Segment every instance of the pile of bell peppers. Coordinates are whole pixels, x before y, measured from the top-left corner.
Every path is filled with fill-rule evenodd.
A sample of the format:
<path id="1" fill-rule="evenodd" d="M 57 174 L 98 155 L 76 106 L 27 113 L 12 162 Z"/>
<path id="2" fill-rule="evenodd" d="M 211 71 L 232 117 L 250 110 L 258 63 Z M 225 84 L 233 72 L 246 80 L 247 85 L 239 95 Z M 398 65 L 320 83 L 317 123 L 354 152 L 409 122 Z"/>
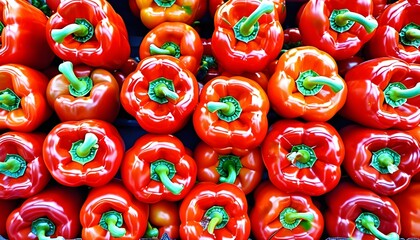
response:
<path id="1" fill-rule="evenodd" d="M 0 0 L 0 210 L 0 239 L 213 239 L 324 239 L 328 238 L 393 240 L 403 238 L 419 238 L 420 152 L 420 0 L 156 0 Z"/>

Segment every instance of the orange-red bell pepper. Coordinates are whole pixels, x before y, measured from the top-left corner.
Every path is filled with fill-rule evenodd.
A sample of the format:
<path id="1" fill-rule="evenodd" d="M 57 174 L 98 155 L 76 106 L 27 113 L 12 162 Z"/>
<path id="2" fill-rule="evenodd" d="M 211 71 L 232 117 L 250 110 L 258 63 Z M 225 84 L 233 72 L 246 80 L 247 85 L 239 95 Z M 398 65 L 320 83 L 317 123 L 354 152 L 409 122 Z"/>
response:
<path id="1" fill-rule="evenodd" d="M 398 207 L 401 217 L 401 232 L 400 237 L 409 239 L 410 238 L 415 238 L 420 236 L 420 228 L 417 226 L 420 221 L 420 214 L 418 210 L 420 207 L 418 199 L 420 198 L 420 182 L 414 182 L 409 185 L 405 190 L 391 197 L 391 198 L 395 203 Z"/>
<path id="2" fill-rule="evenodd" d="M 147 229 L 145 235 L 142 237 L 153 238 L 157 238 L 162 239 L 165 234 L 171 239 L 179 239 L 179 228 L 180 224 L 179 209 L 179 203 L 177 202 L 161 200 L 155 203 L 149 205 L 149 221 Z"/>

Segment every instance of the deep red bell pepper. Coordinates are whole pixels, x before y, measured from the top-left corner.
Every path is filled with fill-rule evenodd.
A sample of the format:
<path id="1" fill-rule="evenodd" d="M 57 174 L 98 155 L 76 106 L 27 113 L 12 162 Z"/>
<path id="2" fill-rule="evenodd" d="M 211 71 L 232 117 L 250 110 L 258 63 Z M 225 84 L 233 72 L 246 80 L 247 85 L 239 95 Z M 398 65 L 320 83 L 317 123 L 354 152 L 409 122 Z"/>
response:
<path id="1" fill-rule="evenodd" d="M 214 31 L 212 37 L 212 45 L 213 54 L 220 66 L 227 71 L 238 75 L 244 72 L 258 72 L 264 70 L 269 63 L 278 57 L 283 44 L 283 31 L 277 15 L 274 9 L 275 4 L 271 1 L 247 0 L 236 0 L 234 1 L 228 1 L 219 7 L 214 18 Z"/>
<path id="2" fill-rule="evenodd" d="M 264 166 L 261 155 L 261 152 L 259 147 L 252 149 L 245 153 L 235 153 L 233 148 L 229 147 L 224 149 L 218 149 L 217 151 L 205 143 L 201 141 L 196 147 L 194 151 L 194 158 L 197 164 L 197 180 L 200 182 L 207 182 L 220 183 L 224 182 L 233 184 L 239 187 L 246 194 L 250 193 L 260 182 L 263 176 Z"/>
<path id="3" fill-rule="evenodd" d="M 372 191 L 380 195 L 393 195 L 399 193 L 409 186 L 411 177 L 420 171 L 420 144 L 412 135 L 400 130 L 386 130 L 372 129 L 355 125 L 349 125 L 340 130 L 340 135 L 344 143 L 345 149 L 345 157 L 343 162 L 343 166 L 347 173 L 355 183 Z"/>
<path id="4" fill-rule="evenodd" d="M 415 238 L 420 236 L 420 228 L 417 226 L 420 221 L 420 214 L 418 210 L 420 209 L 420 203 L 418 200 L 420 197 L 420 182 L 413 182 L 403 191 L 391 197 L 398 207 L 400 212 L 401 220 L 401 232 L 400 237 L 405 238 Z"/>
<path id="5" fill-rule="evenodd" d="M 181 218 L 180 233 L 181 239 L 248 239 L 251 231 L 250 220 L 248 216 L 248 203 L 244 193 L 236 186 L 232 184 L 226 183 L 217 184 L 208 182 L 203 182 L 197 184 L 181 202 L 180 211 L 180 220 Z"/>
<path id="6" fill-rule="evenodd" d="M 372 0 L 311 0 L 306 3 L 302 11 L 299 21 L 299 29 L 301 33 L 303 45 L 308 45 L 316 47 L 330 54 L 334 59 L 339 60 L 348 58 L 355 55 L 359 52 L 362 48 L 372 37 L 378 24 L 375 18 L 372 14 L 373 7 Z"/>
<path id="7" fill-rule="evenodd" d="M 45 0 L 46 3 L 48 7 L 51 11 L 51 15 L 56 12 L 59 5 L 62 0 Z"/>
<path id="8" fill-rule="evenodd" d="M 282 48 L 282 52 L 284 52 L 288 50 L 293 48 L 302 46 L 302 37 L 298 27 L 291 27 L 289 28 L 284 29 L 284 42 Z"/>
<path id="9" fill-rule="evenodd" d="M 388 197 L 378 195 L 371 191 L 357 186 L 348 182 L 341 182 L 333 191 L 327 194 L 325 198 L 327 209 L 324 213 L 325 227 L 329 236 L 371 240 L 377 239 L 386 240 L 399 240 L 399 234 L 401 230 L 400 217 L 400 213 L 396 204 Z"/>
<path id="10" fill-rule="evenodd" d="M 213 148 L 223 148 L 230 147 L 238 149 L 252 149 L 258 146 L 263 141 L 268 129 L 268 122 L 267 115 L 270 105 L 266 94 L 259 84 L 254 81 L 244 77 L 238 76 L 231 77 L 219 76 L 206 83 L 201 91 L 199 103 L 194 111 L 193 118 L 193 126 L 199 138 Z"/>
<path id="11" fill-rule="evenodd" d="M 191 189 L 196 182 L 197 168 L 194 159 L 186 153 L 185 148 L 181 140 L 174 136 L 170 135 L 157 135 L 148 133 L 137 139 L 133 146 L 126 151 L 121 167 L 121 176 L 125 185 L 134 195 L 138 200 L 148 203 L 155 203 L 162 200 L 175 201 L 181 200 Z"/>
<path id="12" fill-rule="evenodd" d="M 34 69 L 22 65 L 14 64 L 5 64 L 0 67 L 0 130 L 8 129 L 13 131 L 24 132 L 30 132 L 35 130 L 52 115 L 52 111 L 48 104 L 46 97 L 46 91 L 48 80 L 42 73 Z"/>
<path id="13" fill-rule="evenodd" d="M 75 66 L 74 68 L 71 62 L 67 61 L 60 64 L 58 68 L 61 73 L 52 78 L 49 82 L 46 91 L 47 99 L 49 104 L 62 122 L 69 121 L 76 121 L 86 119 L 94 119 L 103 120 L 109 122 L 113 122 L 116 118 L 119 112 L 120 106 L 120 89 L 118 83 L 111 72 L 104 69 L 97 68 L 95 69 L 91 67 L 83 65 Z"/>
<path id="14" fill-rule="evenodd" d="M 139 53 L 140 59 L 155 55 L 169 55 L 179 59 L 183 67 L 195 74 L 198 70 L 203 53 L 203 47 L 201 39 L 197 31 L 191 26 L 185 23 L 179 22 L 165 22 L 156 26 L 145 35 L 139 47 Z"/>
<path id="15" fill-rule="evenodd" d="M 78 121 L 69 121 L 57 124 L 48 134 L 43 145 L 43 156 L 47 167 L 53 178 L 62 185 L 74 187 L 85 185 L 93 187 L 98 187 L 104 185 L 113 179 L 119 169 L 124 153 L 125 148 L 123 140 L 115 126 L 110 123 L 100 120 L 91 120 L 87 119 Z"/>
<path id="16" fill-rule="evenodd" d="M 128 191 L 120 180 L 114 180 L 103 186 L 91 189 L 80 211 L 80 220 L 82 227 L 81 235 L 82 239 L 119 239 L 123 240 L 140 239 L 146 231 L 149 212 L 149 206 L 145 203 L 136 200 L 132 194 Z"/>
<path id="17" fill-rule="evenodd" d="M 276 187 L 269 181 L 265 181 L 260 184 L 254 192 L 254 205 L 250 211 L 251 228 L 253 236 L 257 239 L 321 239 L 324 228 L 324 220 L 321 212 L 314 204 L 309 196 L 297 193 L 291 194 L 285 193 Z"/>
<path id="18" fill-rule="evenodd" d="M 33 240 L 37 239 L 41 240 L 54 239 L 73 239 L 79 236 L 81 229 L 79 218 L 79 213 L 85 197 L 83 190 L 76 188 L 71 188 L 57 185 L 49 187 L 43 191 L 25 200 L 20 207 L 14 210 L 8 217 L 6 224 L 7 232 L 10 240 Z"/>
<path id="19" fill-rule="evenodd" d="M 48 43 L 50 47 L 57 56 L 63 60 L 70 61 L 75 65 L 82 63 L 94 67 L 99 67 L 114 70 L 119 68 L 126 62 L 130 55 L 130 46 L 127 29 L 121 16 L 116 12 L 108 1 L 104 0 L 81 0 L 79 1 L 61 1 L 57 10 L 48 20 L 46 27 L 46 34 Z"/>
<path id="20" fill-rule="evenodd" d="M 365 59 L 361 56 L 356 55 L 349 58 L 337 61 L 338 71 L 339 75 L 343 78 L 345 78 L 346 73 L 352 68 L 356 66 L 365 61 Z"/>
<path id="21" fill-rule="evenodd" d="M 51 176 L 44 162 L 42 152 L 43 144 L 46 134 L 42 133 L 28 133 L 8 131 L 0 135 L 0 199 L 8 199 L 27 198 L 36 194 L 44 189 L 51 178 Z"/>
<path id="22" fill-rule="evenodd" d="M 338 68 L 334 59 L 327 53 L 311 46 L 304 46 L 291 49 L 280 56 L 274 73 L 269 80 L 267 88 L 267 93 L 273 110 L 279 115 L 285 118 L 296 118 L 300 117 L 308 121 L 329 121 L 340 110 L 346 101 L 347 89 L 344 79 L 338 73 Z"/>
<path id="23" fill-rule="evenodd" d="M 12 200 L 0 200 L 0 204 L 2 211 L 2 212 L 0 215 L 0 236 L 7 239 L 8 238 L 6 229 L 6 225 L 7 219 L 10 213 L 18 207 L 20 203 L 20 201 Z"/>
<path id="24" fill-rule="evenodd" d="M 420 124 L 420 64 L 411 64 L 396 58 L 383 57 L 366 61 L 354 67 L 346 74 L 345 79 L 348 90 L 347 100 L 339 114 L 347 119 L 368 127 L 382 129 L 394 128 L 401 129 L 412 129 Z"/>
<path id="25" fill-rule="evenodd" d="M 162 200 L 162 201 L 157 202 L 149 205 L 149 222 L 148 227 L 146 233 L 143 237 L 150 238 L 157 238 L 162 239 L 165 233 L 170 239 L 179 239 L 179 228 L 180 224 L 179 209 L 179 203 L 175 202 Z"/>
<path id="26" fill-rule="evenodd" d="M 194 74 L 184 68 L 181 64 L 179 59 L 171 56 L 158 55 L 148 57 L 142 60 L 138 65 L 136 70 L 127 77 L 122 86 L 120 98 L 123 108 L 131 115 L 135 117 L 140 126 L 145 130 L 152 133 L 166 134 L 175 133 L 185 126 L 189 120 L 198 102 L 199 88 Z"/>
<path id="27" fill-rule="evenodd" d="M 121 90 L 122 84 L 128 75 L 135 71 L 139 62 L 137 58 L 129 58 L 124 65 L 120 68 L 112 72 L 113 75 L 117 82 Z"/>
<path id="28" fill-rule="evenodd" d="M 341 173 L 340 166 L 344 158 L 344 145 L 340 136 L 333 126 L 325 122 L 304 122 L 296 120 L 279 120 L 270 126 L 270 130 L 267 135 L 262 144 L 261 151 L 264 163 L 268 171 L 268 176 L 271 182 L 278 188 L 287 193 L 301 193 L 313 196 L 318 196 L 330 191 L 337 185 L 341 177 Z"/>

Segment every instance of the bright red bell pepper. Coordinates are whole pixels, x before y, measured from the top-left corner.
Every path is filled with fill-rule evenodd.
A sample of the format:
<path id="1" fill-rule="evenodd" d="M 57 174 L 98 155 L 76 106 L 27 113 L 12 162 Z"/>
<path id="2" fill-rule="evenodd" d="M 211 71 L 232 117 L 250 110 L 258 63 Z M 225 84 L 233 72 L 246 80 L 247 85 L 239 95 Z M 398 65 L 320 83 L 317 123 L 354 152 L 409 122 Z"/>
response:
<path id="1" fill-rule="evenodd" d="M 181 200 L 191 189 L 194 185 L 196 180 L 197 170 L 196 164 L 193 158 L 186 153 L 184 145 L 177 137 L 170 135 L 157 135 L 148 133 L 142 136 L 136 141 L 132 147 L 126 151 L 121 167 L 121 176 L 125 185 L 134 195 L 138 200 L 148 203 L 155 203 L 162 200 L 175 201 Z"/>
<path id="2" fill-rule="evenodd" d="M 233 184 L 239 187 L 246 194 L 250 193 L 260 182 L 263 176 L 264 166 L 261 155 L 261 152 L 259 147 L 252 149 L 245 153 L 239 153 L 235 154 L 234 149 L 230 147 L 223 149 L 218 149 L 217 151 L 205 143 L 201 141 L 196 147 L 194 151 L 194 158 L 197 164 L 197 180 L 200 182 L 209 182 L 218 183 L 225 182 Z"/>
<path id="3" fill-rule="evenodd" d="M 29 132 L 34 131 L 52 115 L 52 111 L 48 104 L 46 97 L 46 90 L 48 82 L 47 77 L 37 70 L 22 65 L 14 64 L 6 64 L 1 66 L 0 67 L 0 75 L 1 79 L 0 84 L 0 130 L 8 129 L 13 131 L 24 132 Z"/>
<path id="4" fill-rule="evenodd" d="M 261 71 L 262 72 L 245 72 L 240 75 L 241 76 L 252 80 L 258 83 L 265 92 L 267 92 L 267 87 L 269 79 L 269 78 L 265 73 Z M 235 77 L 235 75 L 229 72 L 225 71 L 220 74 L 223 76 L 225 76 L 231 78 L 231 77 Z"/>
<path id="5" fill-rule="evenodd" d="M 382 129 L 396 128 L 399 129 L 412 129 L 420 124 L 420 64 L 411 64 L 396 58 L 383 57 L 366 61 L 354 67 L 346 73 L 345 79 L 348 90 L 347 100 L 339 114 L 347 119 L 368 127 Z"/>
<path id="6" fill-rule="evenodd" d="M 372 240 L 376 239 L 389 240 L 399 240 L 399 234 L 401 230 L 400 217 L 400 213 L 398 207 L 390 198 L 378 195 L 371 191 L 357 186 L 348 182 L 341 182 L 333 191 L 327 194 L 325 198 L 327 209 L 324 214 L 325 227 L 329 236 L 340 237 L 355 239 L 361 239 Z"/>
<path id="7" fill-rule="evenodd" d="M 44 189 L 50 180 L 51 176 L 44 162 L 42 152 L 43 144 L 46 134 L 42 133 L 29 133 L 8 131 L 0 135 L 0 199 L 10 199 L 27 198 L 36 194 Z"/>
<path id="8" fill-rule="evenodd" d="M 73 239 L 79 236 L 81 229 L 79 218 L 79 213 L 85 197 L 83 190 L 76 188 L 72 188 L 56 185 L 58 186 L 51 186 L 39 193 L 26 199 L 19 208 L 15 209 L 8 217 L 6 224 L 7 232 L 10 240 L 33 240 L 37 239 L 41 240 L 50 239 Z"/>
<path id="9" fill-rule="evenodd" d="M 114 180 L 105 185 L 91 189 L 80 211 L 80 220 L 82 227 L 81 235 L 82 239 L 119 239 L 123 240 L 140 239 L 146 231 L 149 212 L 149 206 L 145 203 L 136 200 L 132 194 L 128 191 L 120 180 Z"/>
<path id="10" fill-rule="evenodd" d="M 0 236 L 7 239 L 8 237 L 6 229 L 6 225 L 7 219 L 10 213 L 18 207 L 20 203 L 20 201 L 12 200 L 0 200 L 0 204 L 2 211 L 2 212 L 0 215 Z"/>
<path id="11" fill-rule="evenodd" d="M 217 184 L 208 182 L 203 182 L 197 184 L 181 202 L 180 211 L 180 220 L 181 218 L 180 233 L 181 239 L 248 239 L 251 231 L 250 220 L 248 216 L 248 203 L 244 193 L 236 186 L 232 184 L 226 183 Z"/>
<path id="12" fill-rule="evenodd" d="M 227 71 L 233 74 L 238 75 L 244 72 L 258 72 L 264 70 L 269 63 L 278 57 L 283 44 L 283 31 L 276 12 L 273 11 L 275 5 L 273 1 L 245 0 L 235 0 L 233 1 L 228 1 L 219 7 L 214 18 L 214 31 L 212 37 L 212 48 L 213 54 L 220 66 Z"/>
<path id="13" fill-rule="evenodd" d="M 121 16 L 116 12 L 108 1 L 104 0 L 81 0 L 79 1 L 61 1 L 57 10 L 48 20 L 46 27 L 46 34 L 48 43 L 50 47 L 57 56 L 63 60 L 70 61 L 75 65 L 82 63 L 94 67 L 98 67 L 113 70 L 117 69 L 123 65 L 130 56 L 130 46 L 127 29 Z"/>
<path id="14" fill-rule="evenodd" d="M 250 211 L 251 228 L 253 236 L 257 239 L 321 239 L 324 228 L 324 220 L 321 212 L 314 204 L 309 196 L 297 193 L 291 194 L 285 193 L 276 187 L 269 181 L 265 181 L 260 184 L 254 192 L 254 205 Z"/>
<path id="15" fill-rule="evenodd" d="M 270 106 L 267 95 L 260 85 L 254 81 L 244 77 L 238 76 L 231 77 L 219 76 L 206 83 L 201 92 L 199 103 L 194 111 L 193 118 L 193 126 L 199 138 L 213 148 L 225 148 L 230 147 L 238 149 L 252 149 L 258 146 L 263 141 L 268 129 L 268 122 L 267 115 Z"/>
<path id="16" fill-rule="evenodd" d="M 92 187 L 98 187 L 104 185 L 113 179 L 119 169 L 125 150 L 124 142 L 116 128 L 110 123 L 100 120 L 91 120 L 87 119 L 78 121 L 69 121 L 57 124 L 48 134 L 43 145 L 43 155 L 45 163 L 53 178 L 62 185 L 74 187 L 85 185 Z"/>
<path id="17" fill-rule="evenodd" d="M 268 171 L 268 176 L 271 182 L 278 188 L 287 193 L 301 193 L 313 196 L 318 196 L 330 191 L 338 184 L 341 177 L 341 173 L 340 166 L 344 158 L 344 145 L 340 136 L 333 126 L 325 122 L 304 122 L 296 120 L 279 120 L 272 125 L 261 147 L 261 151 L 264 163 Z"/>
<path id="18" fill-rule="evenodd" d="M 420 208 L 420 203 L 418 200 L 420 197 L 420 182 L 413 182 L 403 191 L 391 197 L 398 207 L 400 212 L 401 220 L 401 232 L 400 237 L 405 238 L 415 238 L 420 236 L 420 228 L 417 226 L 420 221 L 420 212 L 418 211 Z"/>
<path id="19" fill-rule="evenodd" d="M 339 60 L 345 59 L 355 55 L 359 52 L 362 48 L 372 37 L 378 24 L 375 18 L 372 14 L 373 7 L 372 0 L 311 0 L 306 3 L 302 11 L 299 21 L 299 29 L 301 33 L 303 45 L 308 45 L 316 47 L 330 54 L 334 59 Z"/>
<path id="20" fill-rule="evenodd" d="M 138 65 L 136 70 L 127 77 L 122 86 L 120 98 L 122 106 L 130 115 L 135 117 L 139 125 L 145 130 L 152 133 L 167 134 L 175 133 L 185 126 L 189 120 L 198 102 L 199 88 L 194 74 L 184 68 L 181 64 L 180 60 L 171 56 L 158 55 L 148 57 L 142 60 Z"/>
<path id="21" fill-rule="evenodd" d="M 143 237 L 150 238 L 157 238 L 162 239 L 165 233 L 170 239 L 179 239 L 179 228 L 180 224 L 179 209 L 179 202 L 167 201 L 163 200 L 149 205 L 149 222 L 148 227 L 146 233 Z"/>

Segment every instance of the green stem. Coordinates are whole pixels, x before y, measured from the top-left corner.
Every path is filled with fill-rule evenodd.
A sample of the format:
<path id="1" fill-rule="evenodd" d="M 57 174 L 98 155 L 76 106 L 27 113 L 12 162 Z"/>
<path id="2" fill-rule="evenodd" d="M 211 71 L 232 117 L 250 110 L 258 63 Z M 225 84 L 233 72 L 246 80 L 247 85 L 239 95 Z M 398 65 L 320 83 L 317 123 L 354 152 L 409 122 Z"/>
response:
<path id="1" fill-rule="evenodd" d="M 49 219 L 45 218 L 39 218 L 32 222 L 31 228 L 31 232 L 35 234 L 37 236 L 38 240 L 64 240 L 65 238 L 60 236 L 55 238 L 51 238 L 50 236 L 54 234 L 55 230 L 55 225 Z"/>
<path id="2" fill-rule="evenodd" d="M 389 91 L 389 96 L 391 100 L 396 101 L 400 100 L 401 99 L 413 98 L 419 96 L 420 96 L 420 82 L 418 83 L 417 83 L 415 87 L 408 89 L 403 89 L 396 87 L 392 87 Z"/>
<path id="3" fill-rule="evenodd" d="M 226 167 L 228 171 L 228 177 L 225 177 L 221 176 L 219 180 L 221 181 L 219 182 L 226 182 L 232 184 L 235 182 L 237 174 L 235 166 L 231 163 L 227 163 L 227 165 Z"/>
<path id="4" fill-rule="evenodd" d="M 395 165 L 393 157 L 390 154 L 384 153 L 378 156 L 378 162 L 381 167 L 387 168 L 387 169 L 391 174 L 397 171 L 398 171 L 398 166 Z"/>
<path id="5" fill-rule="evenodd" d="M 124 228 L 119 227 L 116 225 L 118 221 L 118 216 L 117 216 L 113 214 L 108 214 L 105 220 L 106 225 L 107 223 L 108 230 L 110 233 L 112 237 L 117 238 L 123 237 L 126 233 L 126 229 Z"/>
<path id="6" fill-rule="evenodd" d="M 363 218 L 362 218 L 361 222 L 363 226 L 364 227 L 370 231 L 372 235 L 373 235 L 380 240 L 399 240 L 399 235 L 396 233 L 392 232 L 387 235 L 379 231 L 377 227 L 375 227 L 373 218 L 368 215 Z"/>
<path id="7" fill-rule="evenodd" d="M 169 89 L 166 84 L 162 83 L 160 84 L 158 84 L 154 89 L 155 94 L 160 98 L 161 98 L 165 97 L 173 100 L 177 100 L 179 99 L 179 95 L 176 92 Z"/>
<path id="8" fill-rule="evenodd" d="M 368 33 L 370 33 L 375 30 L 378 25 L 377 21 L 373 19 L 368 19 L 362 15 L 354 12 L 349 11 L 344 13 L 338 14 L 335 18 L 335 23 L 339 26 L 345 26 L 349 20 L 352 21 L 356 22 L 362 25 Z"/>
<path id="9" fill-rule="evenodd" d="M 148 220 L 147 227 L 147 228 L 144 236 L 148 238 L 157 238 L 159 234 L 159 230 L 151 225 L 151 224 Z"/>
<path id="10" fill-rule="evenodd" d="M 97 146 L 98 139 L 96 135 L 92 133 L 86 133 L 85 136 L 83 143 L 76 149 L 76 154 L 80 157 L 85 157 L 89 155 L 91 153 L 92 149 L 93 148 Z"/>
<path id="11" fill-rule="evenodd" d="M 149 48 L 150 54 L 153 55 L 171 55 L 171 56 L 175 55 L 175 53 L 176 49 L 172 47 L 168 46 L 167 48 L 160 48 L 155 45 L 156 44 L 151 44 Z"/>
<path id="12" fill-rule="evenodd" d="M 308 89 L 310 89 L 314 88 L 317 84 L 325 85 L 329 86 L 334 92 L 338 92 L 342 90 L 344 88 L 344 84 L 340 81 L 335 81 L 330 78 L 323 76 L 316 76 L 314 77 L 306 77 L 303 81 L 303 86 Z"/>
<path id="13" fill-rule="evenodd" d="M 74 71 L 72 62 L 68 61 L 65 61 L 59 65 L 58 69 L 64 76 L 69 82 L 72 87 L 78 92 L 85 92 L 88 87 L 85 81 L 80 80 L 75 74 Z"/>
<path id="14" fill-rule="evenodd" d="M 210 234 L 213 234 L 216 226 L 221 223 L 223 219 L 223 215 L 222 214 L 218 212 L 213 212 L 215 213 L 211 214 L 211 219 L 208 225 L 207 229 Z"/>
<path id="15" fill-rule="evenodd" d="M 406 35 L 405 35 L 408 40 L 413 41 L 419 39 L 420 39 L 420 30 L 418 29 L 412 28 L 406 31 Z"/>
<path id="16" fill-rule="evenodd" d="M 156 166 L 155 171 L 158 175 L 163 185 L 171 192 L 176 195 L 180 194 L 184 187 L 180 184 L 173 183 L 169 177 L 168 176 L 169 172 L 169 168 L 165 165 L 163 164 Z"/>
<path id="17" fill-rule="evenodd" d="M 231 116 L 234 112 L 235 114 L 235 107 L 232 103 L 228 102 L 224 103 L 225 102 L 215 102 L 211 101 L 207 103 L 207 107 L 209 111 L 213 113 L 217 111 L 220 111 L 224 114 L 222 115 Z"/>
<path id="18" fill-rule="evenodd" d="M 254 26 L 263 14 L 272 12 L 274 9 L 274 5 L 273 1 L 265 1 L 263 0 L 257 8 L 249 16 L 242 24 L 239 29 L 240 33 L 244 36 L 248 36 L 253 32 Z"/>
<path id="19" fill-rule="evenodd" d="M 290 212 L 285 214 L 285 221 L 291 224 L 297 220 L 300 219 L 312 222 L 314 219 L 314 214 L 310 212 L 301 213 L 297 212 L 297 213 Z"/>
<path id="20" fill-rule="evenodd" d="M 70 24 L 61 29 L 53 29 L 51 32 L 51 36 L 54 41 L 58 43 L 62 43 L 66 37 L 72 34 L 76 35 L 77 36 L 85 36 L 89 34 L 89 28 L 82 24 L 72 23 L 74 24 Z"/>
<path id="21" fill-rule="evenodd" d="M 11 94 L 8 92 L 2 92 L 4 93 L 0 94 L 0 104 L 5 104 L 3 105 L 11 106 L 15 105 L 16 101 L 16 96 L 12 94 Z"/>
<path id="22" fill-rule="evenodd" d="M 299 162 L 302 163 L 306 163 L 310 161 L 310 157 L 311 157 L 309 152 L 305 150 L 299 150 L 296 152 L 292 152 L 287 155 L 287 159 L 293 163 Z"/>
<path id="23" fill-rule="evenodd" d="M 21 168 L 21 162 L 18 160 L 14 158 L 12 158 L 8 160 L 3 162 L 0 162 L 0 171 L 7 171 L 9 172 L 14 173 L 20 170 Z"/>

